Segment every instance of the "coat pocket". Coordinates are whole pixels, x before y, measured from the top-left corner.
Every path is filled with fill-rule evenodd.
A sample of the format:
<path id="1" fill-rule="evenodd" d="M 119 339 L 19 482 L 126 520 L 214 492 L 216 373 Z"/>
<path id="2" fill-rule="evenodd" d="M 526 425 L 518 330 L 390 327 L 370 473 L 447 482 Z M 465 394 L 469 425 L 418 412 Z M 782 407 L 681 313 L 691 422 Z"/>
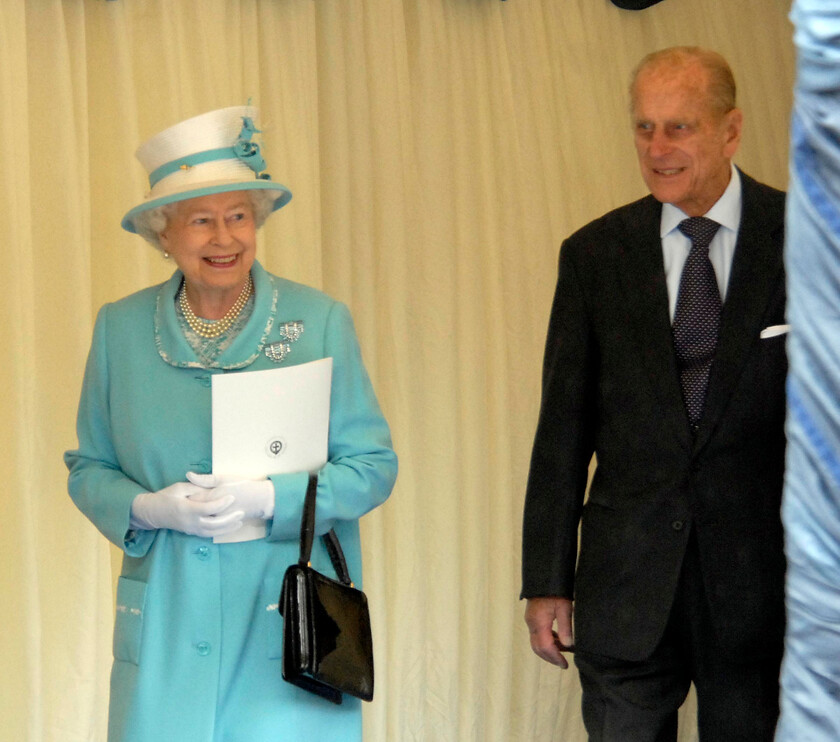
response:
<path id="1" fill-rule="evenodd" d="M 141 582 L 123 577 L 119 577 L 117 590 L 116 615 L 113 644 L 113 653 L 116 660 L 126 661 L 135 664 L 139 664 L 145 606 L 146 588 L 146 583 Z"/>

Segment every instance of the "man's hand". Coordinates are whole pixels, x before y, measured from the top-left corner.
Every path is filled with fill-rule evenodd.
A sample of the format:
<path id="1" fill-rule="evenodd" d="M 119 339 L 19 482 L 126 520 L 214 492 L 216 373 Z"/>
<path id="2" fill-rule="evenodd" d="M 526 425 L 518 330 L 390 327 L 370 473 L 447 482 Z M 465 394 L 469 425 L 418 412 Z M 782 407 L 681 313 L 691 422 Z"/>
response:
<path id="1" fill-rule="evenodd" d="M 532 649 L 541 659 L 565 669 L 568 668 L 568 662 L 562 651 L 573 651 L 572 619 L 573 603 L 570 599 L 556 597 L 539 597 L 528 599 L 525 612 L 525 620 L 530 632 L 530 641 Z M 556 621 L 557 631 L 553 629 Z"/>

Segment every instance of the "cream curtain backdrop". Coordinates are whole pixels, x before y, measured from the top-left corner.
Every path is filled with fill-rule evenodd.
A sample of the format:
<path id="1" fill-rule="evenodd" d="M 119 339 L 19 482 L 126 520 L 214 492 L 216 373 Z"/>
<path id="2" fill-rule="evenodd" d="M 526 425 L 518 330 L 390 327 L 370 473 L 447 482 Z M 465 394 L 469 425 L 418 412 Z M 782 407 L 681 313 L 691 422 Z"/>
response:
<path id="1" fill-rule="evenodd" d="M 145 193 L 145 178 L 132 153 L 141 140 L 184 117 L 251 99 L 259 108 L 271 175 L 291 188 L 296 196 L 262 231 L 259 256 L 269 270 L 318 287 L 349 303 L 401 460 L 401 474 L 391 501 L 363 520 L 367 591 L 372 604 L 377 658 L 377 698 L 365 711 L 366 739 L 382 742 L 487 742 L 583 740 L 577 677 L 540 662 L 530 651 L 518 596 L 521 506 L 539 399 L 540 364 L 560 242 L 571 231 L 604 212 L 645 193 L 632 148 L 626 101 L 627 74 L 645 52 L 676 43 L 709 45 L 727 55 L 735 70 L 747 125 L 738 164 L 757 178 L 785 188 L 788 120 L 794 66 L 787 0 L 666 0 L 642 12 L 622 11 L 605 0 L 3 0 L 0 5 L 0 188 L 7 228 L 0 337 L 6 350 L 0 407 L 6 443 L 0 449 L 2 477 L 0 617 L 2 740 L 89 742 L 104 740 L 117 554 L 69 502 L 61 453 L 75 445 L 75 410 L 95 312 L 101 304 L 165 279 L 173 268 L 145 243 L 119 229 L 119 218 Z M 689 723 L 680 740 L 697 738 Z"/>

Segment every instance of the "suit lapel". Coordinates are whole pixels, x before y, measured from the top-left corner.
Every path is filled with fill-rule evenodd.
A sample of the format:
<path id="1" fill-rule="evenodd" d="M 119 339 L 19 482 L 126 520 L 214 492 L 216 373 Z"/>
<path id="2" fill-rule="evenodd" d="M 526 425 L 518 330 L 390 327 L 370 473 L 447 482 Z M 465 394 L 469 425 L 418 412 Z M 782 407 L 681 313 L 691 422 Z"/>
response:
<path id="1" fill-rule="evenodd" d="M 764 202 L 755 182 L 741 173 L 743 188 L 743 210 L 726 299 L 723 308 L 718 345 L 710 376 L 700 433 L 696 442 L 697 447 L 702 446 L 715 428 L 737 383 L 752 344 L 759 341 L 761 322 L 774 286 L 783 267 L 778 231 L 782 228 L 777 216 L 765 213 Z"/>
<path id="2" fill-rule="evenodd" d="M 622 243 L 624 247 L 619 257 L 619 268 L 626 299 L 624 304 L 627 308 L 640 352 L 656 395 L 659 400 L 665 423 L 671 426 L 679 440 L 689 449 L 693 443 L 685 413 L 672 339 L 668 297 L 659 232 L 662 205 L 650 196 L 636 203 L 636 208 L 626 213 Z"/>

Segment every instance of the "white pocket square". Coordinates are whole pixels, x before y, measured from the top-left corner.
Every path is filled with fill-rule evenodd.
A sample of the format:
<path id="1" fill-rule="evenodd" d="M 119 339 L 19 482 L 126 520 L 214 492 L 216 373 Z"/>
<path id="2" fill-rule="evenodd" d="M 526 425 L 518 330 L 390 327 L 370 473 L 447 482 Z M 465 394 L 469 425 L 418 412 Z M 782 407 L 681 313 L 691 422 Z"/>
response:
<path id="1" fill-rule="evenodd" d="M 783 324 L 781 325 L 777 325 L 769 326 L 760 332 L 760 338 L 763 339 L 770 338 L 785 334 L 790 331 L 790 324 Z"/>

